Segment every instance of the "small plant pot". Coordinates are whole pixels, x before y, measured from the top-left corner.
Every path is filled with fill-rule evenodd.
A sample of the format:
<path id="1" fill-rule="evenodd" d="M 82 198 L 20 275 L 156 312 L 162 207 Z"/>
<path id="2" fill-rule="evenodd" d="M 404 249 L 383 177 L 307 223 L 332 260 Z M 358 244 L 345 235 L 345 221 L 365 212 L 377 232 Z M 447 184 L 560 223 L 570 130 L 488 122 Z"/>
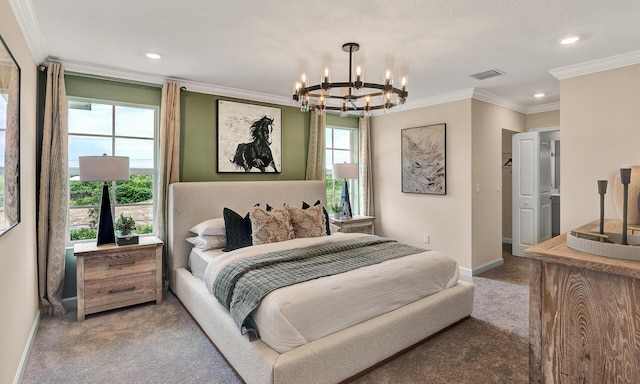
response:
<path id="1" fill-rule="evenodd" d="M 139 239 L 138 235 L 134 233 L 130 233 L 125 235 L 118 233 L 116 236 L 116 244 L 119 246 L 126 245 L 139 244 Z"/>

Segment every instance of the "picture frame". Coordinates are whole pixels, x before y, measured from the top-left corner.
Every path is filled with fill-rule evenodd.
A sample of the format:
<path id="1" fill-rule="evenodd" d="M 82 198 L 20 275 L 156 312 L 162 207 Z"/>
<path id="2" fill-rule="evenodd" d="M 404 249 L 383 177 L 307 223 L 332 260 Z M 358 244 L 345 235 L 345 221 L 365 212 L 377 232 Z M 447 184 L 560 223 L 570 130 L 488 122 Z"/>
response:
<path id="1" fill-rule="evenodd" d="M 243 103 L 225 100 L 217 100 L 217 173 L 247 173 L 251 172 L 270 173 L 280 173 L 282 169 L 282 144 L 281 109 L 269 106 Z"/>
<path id="2" fill-rule="evenodd" d="M 6 233 L 20 223 L 21 219 L 20 200 L 21 196 L 20 171 L 20 115 L 21 69 L 2 36 L 0 36 L 0 236 Z"/>
<path id="3" fill-rule="evenodd" d="M 446 195 L 446 123 L 401 129 L 401 156 L 402 178 L 402 192 L 409 193 Z"/>

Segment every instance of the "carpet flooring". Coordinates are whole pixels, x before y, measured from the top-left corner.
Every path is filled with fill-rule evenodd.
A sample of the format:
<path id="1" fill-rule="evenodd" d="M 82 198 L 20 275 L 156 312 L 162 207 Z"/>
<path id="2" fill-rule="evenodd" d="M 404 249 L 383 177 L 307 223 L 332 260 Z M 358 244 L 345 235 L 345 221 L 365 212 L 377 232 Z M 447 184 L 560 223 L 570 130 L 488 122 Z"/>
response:
<path id="1" fill-rule="evenodd" d="M 145 304 L 88 316 L 86 321 L 77 323 L 75 310 L 64 317 L 42 317 L 23 377 L 23 383 L 214 383 L 234 384 L 242 382 L 173 294 L 166 293 L 163 305 Z M 353 381 L 358 384 L 373 383 L 484 383 L 508 384 L 528 383 L 528 260 L 511 256 L 509 246 L 505 246 L 503 254 L 504 265 L 473 278 L 476 288 L 472 318 Z"/>

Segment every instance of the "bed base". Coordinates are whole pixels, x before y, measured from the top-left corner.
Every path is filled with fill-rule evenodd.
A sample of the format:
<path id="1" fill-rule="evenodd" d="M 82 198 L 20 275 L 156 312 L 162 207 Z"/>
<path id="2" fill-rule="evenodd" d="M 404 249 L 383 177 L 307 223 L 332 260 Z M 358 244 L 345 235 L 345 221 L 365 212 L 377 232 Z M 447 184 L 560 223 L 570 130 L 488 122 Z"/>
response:
<path id="1" fill-rule="evenodd" d="M 187 269 L 190 246 L 185 240 L 190 235 L 189 228 L 204 220 L 221 216 L 223 207 L 228 207 L 242 213 L 246 212 L 257 202 L 269 203 L 274 206 L 284 203 L 299 205 L 303 199 L 311 204 L 317 200 L 326 205 L 325 181 L 266 181 L 262 182 L 192 182 L 172 184 L 169 189 L 168 235 L 166 240 L 167 260 L 171 289 L 238 374 L 249 384 L 309 384 L 337 383 L 353 377 L 469 316 L 473 306 L 474 284 L 461 281 L 455 286 L 362 323 L 280 354 L 259 340 L 249 343 L 247 336 L 242 336 L 226 310 L 209 292 L 202 281 L 194 276 Z"/>
<path id="2" fill-rule="evenodd" d="M 473 304 L 473 284 L 461 281 L 456 286 L 360 324 L 280 354 L 259 340 L 249 343 L 247 336 L 242 336 L 223 306 L 213 299 L 202 281 L 183 268 L 177 271 L 174 292 L 208 336 L 246 383 L 293 384 L 308 384 L 337 383 L 354 377 L 381 362 L 407 349 L 470 315 Z"/>

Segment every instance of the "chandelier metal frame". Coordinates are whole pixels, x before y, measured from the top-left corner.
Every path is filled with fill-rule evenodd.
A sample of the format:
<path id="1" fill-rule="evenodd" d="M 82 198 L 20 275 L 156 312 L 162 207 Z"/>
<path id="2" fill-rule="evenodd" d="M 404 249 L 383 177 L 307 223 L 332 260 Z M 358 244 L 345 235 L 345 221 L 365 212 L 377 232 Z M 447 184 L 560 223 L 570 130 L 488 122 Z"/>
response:
<path id="1" fill-rule="evenodd" d="M 322 83 L 318 84 L 307 86 L 304 79 L 296 84 L 293 98 L 303 111 L 316 110 L 324 111 L 329 110 L 340 111 L 342 115 L 346 114 L 350 111 L 359 111 L 367 113 L 371 111 L 383 109 L 387 110 L 405 103 L 408 94 L 405 83 L 399 88 L 393 86 L 392 78 L 386 77 L 384 84 L 364 82 L 358 74 L 353 81 L 354 69 L 354 53 L 358 51 L 360 47 L 358 43 L 350 42 L 342 45 L 342 51 L 349 53 L 349 71 L 348 82 L 328 82 L 328 76 L 324 75 Z M 335 95 L 331 93 L 331 89 L 346 89 L 345 95 Z M 328 105 L 327 99 L 338 99 L 340 106 Z M 372 101 L 377 97 L 383 97 L 376 105 Z M 358 105 L 358 101 L 364 101 L 364 105 Z"/>

